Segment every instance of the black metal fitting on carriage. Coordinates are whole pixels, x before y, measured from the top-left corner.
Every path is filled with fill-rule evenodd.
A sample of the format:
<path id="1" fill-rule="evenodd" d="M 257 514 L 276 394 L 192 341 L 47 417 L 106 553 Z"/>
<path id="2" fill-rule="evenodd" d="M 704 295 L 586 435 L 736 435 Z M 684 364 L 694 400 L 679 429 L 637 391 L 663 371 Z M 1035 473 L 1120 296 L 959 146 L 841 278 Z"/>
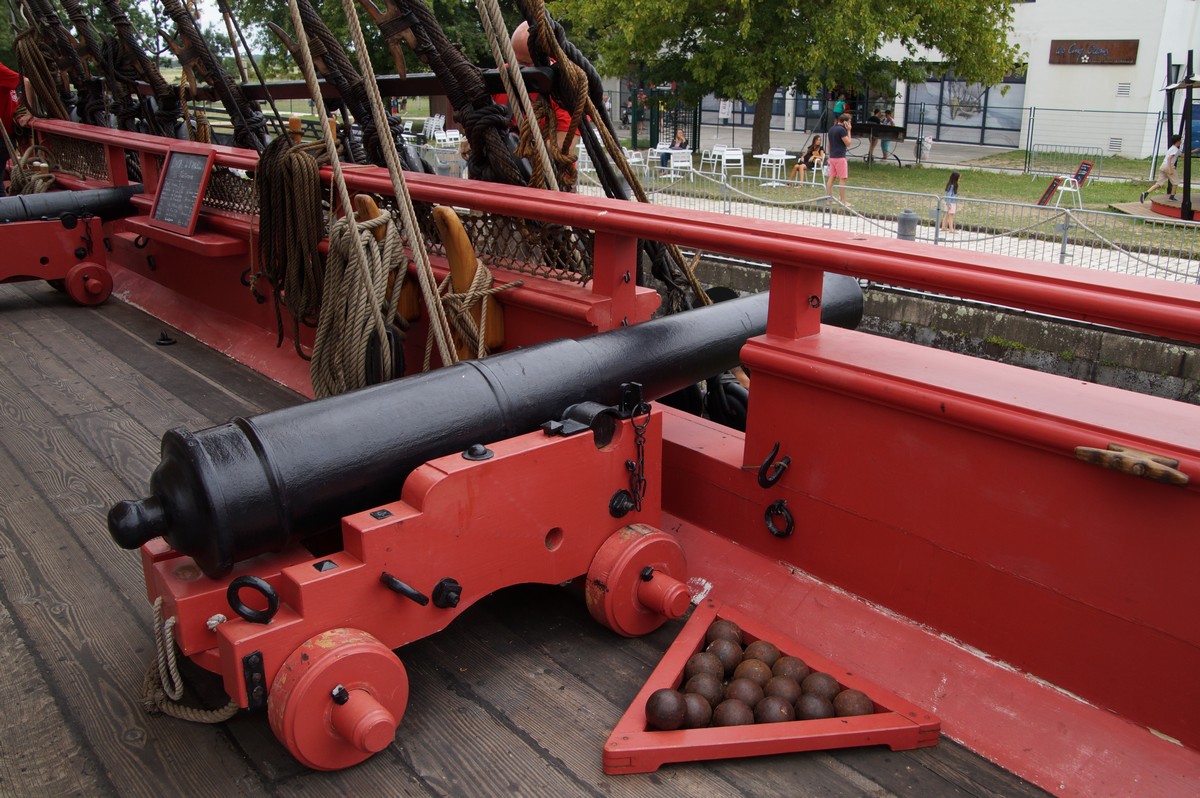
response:
<path id="1" fill-rule="evenodd" d="M 242 660 L 243 677 L 246 688 L 248 703 L 247 709 L 260 709 L 266 705 L 265 671 L 261 652 L 256 651 L 244 656 Z"/>
<path id="2" fill-rule="evenodd" d="M 78 260 L 82 260 L 87 257 L 88 252 L 86 248 L 81 246 L 82 247 L 77 247 L 74 251 L 74 255 Z"/>
<path id="3" fill-rule="evenodd" d="M 648 565 L 644 567 L 640 573 L 640 579 L 644 582 L 648 582 L 652 580 L 655 572 L 653 567 Z"/>
<path id="4" fill-rule="evenodd" d="M 350 696 L 348 691 L 343 684 L 338 684 L 331 692 L 331 697 L 335 704 L 339 705 L 343 705 L 348 702 Z"/>
<path id="5" fill-rule="evenodd" d="M 494 456 L 494 452 L 483 445 L 477 443 L 469 446 L 462 454 L 463 459 L 471 461 L 481 461 L 489 459 Z"/>
<path id="6" fill-rule="evenodd" d="M 251 575 L 243 575 L 233 580 L 228 587 L 226 595 L 227 601 L 232 610 L 246 621 L 259 624 L 268 624 L 277 612 L 279 607 L 279 599 L 278 594 L 272 586 L 262 578 Z M 267 605 L 265 611 L 252 608 L 242 601 L 240 593 L 243 588 L 248 588 L 257 592 L 265 598 Z"/>
<path id="7" fill-rule="evenodd" d="M 791 458 L 786 455 L 777 462 L 773 462 L 780 449 L 780 442 L 776 442 L 771 451 L 758 469 L 757 479 L 759 486 L 765 489 L 772 487 L 781 479 L 785 470 L 790 466 Z"/>
<path id="8" fill-rule="evenodd" d="M 785 538 L 793 534 L 795 525 L 793 517 L 788 509 L 786 500 L 780 499 L 769 505 L 765 513 L 765 521 L 768 531 L 773 535 L 780 538 Z M 783 528 L 776 527 L 775 521 L 777 517 L 782 518 L 784 522 Z"/>
<path id="9" fill-rule="evenodd" d="M 135 248 L 140 249 L 144 249 L 150 243 L 150 239 L 141 235 L 135 236 L 134 243 Z"/>
<path id="10" fill-rule="evenodd" d="M 816 295 L 811 295 L 808 300 L 810 307 L 815 308 L 819 308 L 821 305 L 821 298 Z"/>
<path id="11" fill-rule="evenodd" d="M 165 331 L 161 331 L 159 338 L 154 342 L 159 346 L 169 346 L 175 344 L 176 340 L 168 335 Z"/>
<path id="12" fill-rule="evenodd" d="M 445 577 L 436 584 L 433 590 L 433 602 L 436 607 L 444 609 L 457 607 L 460 601 L 462 592 L 462 586 L 457 580 L 451 577 Z"/>
<path id="13" fill-rule="evenodd" d="M 155 258 L 153 255 L 147 255 L 146 259 L 147 263 L 147 266 L 150 271 L 157 271 L 157 266 Z"/>
<path id="14" fill-rule="evenodd" d="M 429 597 L 412 587 L 384 571 L 381 575 L 380 580 L 388 589 L 409 599 L 422 606 L 428 605 L 430 601 Z"/>
<path id="15" fill-rule="evenodd" d="M 622 518 L 635 508 L 635 503 L 631 494 L 626 489 L 621 489 L 616 492 L 610 500 L 609 513 L 615 518 Z"/>

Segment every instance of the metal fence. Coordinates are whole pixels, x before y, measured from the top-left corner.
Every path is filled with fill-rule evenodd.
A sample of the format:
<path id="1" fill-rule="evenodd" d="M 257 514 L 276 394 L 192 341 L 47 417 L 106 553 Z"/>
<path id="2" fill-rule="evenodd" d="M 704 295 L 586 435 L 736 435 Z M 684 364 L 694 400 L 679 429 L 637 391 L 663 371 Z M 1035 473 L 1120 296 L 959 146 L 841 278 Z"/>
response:
<path id="1" fill-rule="evenodd" d="M 1200 282 L 1200 230 L 1194 224 L 1163 218 L 1149 218 L 1116 213 L 962 198 L 958 198 L 951 233 L 944 196 L 846 186 L 844 203 L 839 185 L 834 187 L 834 197 L 826 198 L 824 185 L 760 177 L 694 172 L 673 176 L 651 164 L 645 171 L 644 186 L 655 204 L 687 210 L 697 210 L 895 238 L 900 231 L 902 213 L 910 212 L 916 216 L 915 240 L 941 246 L 1179 282 Z M 578 191 L 599 196 L 603 193 L 591 173 L 582 173 Z"/>

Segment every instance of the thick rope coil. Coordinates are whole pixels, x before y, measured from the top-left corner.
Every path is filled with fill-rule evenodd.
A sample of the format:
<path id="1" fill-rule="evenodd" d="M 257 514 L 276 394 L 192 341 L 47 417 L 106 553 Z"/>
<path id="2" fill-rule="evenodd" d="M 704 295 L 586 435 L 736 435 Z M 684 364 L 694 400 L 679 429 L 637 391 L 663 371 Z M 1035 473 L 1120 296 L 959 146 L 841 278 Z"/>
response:
<path id="1" fill-rule="evenodd" d="M 18 66 L 18 71 L 30 81 L 41 112 L 51 118 L 69 120 L 69 114 L 50 65 L 53 59 L 48 59 L 38 41 L 34 28 L 30 27 L 17 36 L 14 45 Z"/>
<path id="2" fill-rule="evenodd" d="M 322 300 L 322 263 L 319 247 L 325 222 L 322 208 L 323 188 L 320 176 L 320 166 L 325 160 L 324 143 L 294 145 L 290 137 L 280 135 L 263 150 L 255 176 L 254 190 L 259 204 L 258 275 L 267 278 L 274 297 L 279 345 L 284 337 L 282 308 L 286 308 L 293 321 L 294 340 L 299 356 L 308 359 L 300 348 L 298 331 L 300 325 L 316 326 Z M 251 279 L 250 286 L 254 291 L 258 279 Z"/>
<path id="3" fill-rule="evenodd" d="M 162 618 L 163 597 L 158 597 L 153 604 L 153 622 L 157 657 L 151 662 L 143 681 L 142 702 L 144 710 L 149 714 L 165 714 L 178 719 L 201 723 L 220 723 L 234 716 L 238 710 L 238 704 L 231 700 L 226 706 L 215 710 L 205 710 L 187 706 L 177 703 L 183 694 L 183 681 L 177 666 L 173 633 L 178 618 L 173 616 L 164 622 Z"/>
<path id="4" fill-rule="evenodd" d="M 15 195 L 26 195 L 44 193 L 52 186 L 55 180 L 54 172 L 57 171 L 57 166 L 50 151 L 39 145 L 33 145 L 26 150 L 13 164 L 9 189 L 9 193 Z M 34 170 L 30 165 L 36 161 L 44 161 L 50 168 L 50 172 L 44 173 Z"/>
<path id="5" fill-rule="evenodd" d="M 320 318 L 313 350 L 311 373 L 314 394 L 318 399 L 367 386 L 367 361 L 373 339 L 378 344 L 382 374 L 387 379 L 392 371 L 391 351 L 384 331 L 397 318 L 396 307 L 407 266 L 403 243 L 389 213 L 354 224 L 347 218 L 339 219 L 330 229 L 328 259 L 324 277 L 325 289 L 321 304 Z M 358 246 L 366 261 L 365 273 L 355 267 L 351 249 Z M 382 243 L 376 240 L 374 233 L 379 226 L 385 229 Z M 396 273 L 392 294 L 388 294 L 389 275 Z"/>

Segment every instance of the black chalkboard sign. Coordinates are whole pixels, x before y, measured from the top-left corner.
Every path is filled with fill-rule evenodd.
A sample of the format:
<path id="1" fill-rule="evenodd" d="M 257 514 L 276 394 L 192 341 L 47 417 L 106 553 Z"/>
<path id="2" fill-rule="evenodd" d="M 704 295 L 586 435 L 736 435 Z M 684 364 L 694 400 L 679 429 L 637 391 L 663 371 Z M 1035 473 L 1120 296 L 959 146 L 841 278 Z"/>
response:
<path id="1" fill-rule="evenodd" d="M 149 222 L 156 226 L 192 235 L 198 219 L 201 201 L 211 173 L 214 159 L 214 151 L 188 151 L 173 149 L 167 154 Z"/>

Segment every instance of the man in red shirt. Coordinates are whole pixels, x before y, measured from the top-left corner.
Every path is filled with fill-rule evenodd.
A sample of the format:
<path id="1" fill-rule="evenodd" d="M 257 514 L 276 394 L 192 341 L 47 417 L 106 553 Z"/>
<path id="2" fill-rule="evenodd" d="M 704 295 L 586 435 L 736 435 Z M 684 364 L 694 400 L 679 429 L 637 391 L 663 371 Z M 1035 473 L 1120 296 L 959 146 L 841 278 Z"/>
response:
<path id="1" fill-rule="evenodd" d="M 19 102 L 17 92 L 19 81 L 19 75 L 0 62 L 0 122 L 11 137 L 14 131 L 14 116 Z M 0 137 L 0 196 L 4 196 L 4 185 L 2 177 L 5 170 L 9 155 L 3 137 Z"/>

